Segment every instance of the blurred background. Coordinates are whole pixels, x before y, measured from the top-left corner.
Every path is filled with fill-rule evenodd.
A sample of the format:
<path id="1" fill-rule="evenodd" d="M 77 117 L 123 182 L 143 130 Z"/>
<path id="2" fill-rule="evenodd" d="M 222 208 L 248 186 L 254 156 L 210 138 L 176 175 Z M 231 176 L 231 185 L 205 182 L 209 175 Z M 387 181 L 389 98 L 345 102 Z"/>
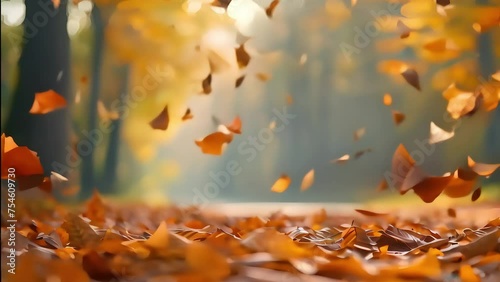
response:
<path id="1" fill-rule="evenodd" d="M 483 163 L 500 162 L 500 110 L 482 111 L 456 120 L 450 117 L 442 92 L 454 81 L 463 89 L 472 89 L 498 70 L 500 54 L 500 30 L 497 25 L 481 33 L 472 27 L 481 15 L 480 7 L 499 7 L 500 1 L 452 1 L 458 8 L 448 10 L 446 21 L 439 13 L 435 1 L 409 1 L 416 9 L 401 9 L 406 2 L 391 1 L 295 0 L 281 1 L 269 16 L 271 0 L 212 1 L 196 0 L 147 1 L 129 0 L 70 1 L 64 0 L 2 0 L 1 5 L 1 88 L 2 130 L 19 144 L 38 152 L 46 172 L 55 171 L 69 178 L 69 187 L 57 192 L 57 197 L 68 201 L 88 197 L 96 187 L 101 193 L 137 200 L 191 204 L 222 202 L 359 202 L 396 191 L 375 192 L 390 165 L 394 150 L 402 142 L 410 152 L 423 152 L 423 168 L 438 176 L 466 164 L 468 155 Z M 236 135 L 221 156 L 204 154 L 194 142 L 217 130 L 218 124 L 229 124 L 236 116 L 242 119 L 242 135 Z M 53 89 L 67 99 L 69 107 L 42 116 L 29 114 L 34 93 Z M 380 72 L 380 61 L 401 60 L 412 65 L 419 73 L 421 92 L 407 84 L 402 77 Z M 421 50 L 424 43 L 440 37 L 451 39 L 459 51 L 438 54 Z M 454 138 L 438 144 L 428 145 L 430 121 L 447 131 L 455 130 Z M 168 104 L 170 122 L 167 131 L 153 130 L 148 124 Z M 251 58 L 248 66 L 241 68 L 236 61 L 234 49 L 243 43 Z M 293 181 L 285 193 L 273 193 L 270 188 L 283 173 Z M 301 179 L 311 169 L 315 169 L 315 182 L 309 190 L 300 192 Z M 410 29 L 418 30 L 401 40 L 397 22 L 402 16 Z M 212 91 L 209 95 L 201 94 L 201 81 L 212 73 Z M 392 109 L 403 113 L 406 119 L 398 126 L 393 121 Z M 354 132 L 363 127 L 365 133 L 358 141 L 354 141 Z M 181 121 L 187 107 L 192 111 L 193 119 Z M 383 98 L 387 92 L 392 96 L 392 106 L 384 105 Z M 352 157 L 343 163 L 330 162 L 346 154 Z M 498 171 L 484 185 L 500 182 Z M 235 87 L 235 79 L 245 75 L 240 87 Z M 366 152 L 355 160 L 354 155 L 361 150 Z"/>

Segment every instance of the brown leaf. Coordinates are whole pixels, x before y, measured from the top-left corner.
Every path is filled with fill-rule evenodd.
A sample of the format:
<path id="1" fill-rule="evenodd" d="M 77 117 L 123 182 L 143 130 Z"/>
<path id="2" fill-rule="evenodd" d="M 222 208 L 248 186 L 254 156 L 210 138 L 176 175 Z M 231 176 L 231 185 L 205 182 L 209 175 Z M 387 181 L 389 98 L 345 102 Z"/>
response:
<path id="1" fill-rule="evenodd" d="M 386 190 L 389 186 L 386 179 L 384 179 L 386 178 L 382 179 L 377 188 L 377 191 L 381 192 L 382 191 Z"/>
<path id="2" fill-rule="evenodd" d="M 394 110 L 392 110 L 392 114 L 394 122 L 397 125 L 401 124 L 405 119 L 405 114 L 402 113 L 398 111 Z"/>
<path id="3" fill-rule="evenodd" d="M 398 20 L 397 23 L 397 28 L 400 35 L 400 38 L 403 39 L 409 37 L 411 30 L 408 26 L 407 26 L 400 20 Z"/>
<path id="4" fill-rule="evenodd" d="M 232 140 L 233 138 L 232 134 L 226 134 L 222 132 L 216 132 L 207 136 L 201 140 L 197 140 L 196 139 L 195 144 L 200 147 L 203 153 L 208 154 L 217 155 L 221 155 L 223 151 L 223 148 L 225 144 L 229 144 Z"/>
<path id="5" fill-rule="evenodd" d="M 100 226 L 105 223 L 106 211 L 106 207 L 98 191 L 94 189 L 94 192 L 92 196 L 86 205 L 86 210 L 83 214 L 83 215 L 92 221 L 90 222 L 94 225 Z"/>
<path id="6" fill-rule="evenodd" d="M 450 176 L 433 177 L 429 177 L 420 182 L 416 185 L 412 187 L 413 190 L 424 202 L 429 203 L 433 202 L 444 190 L 448 185 L 452 178 L 451 174 Z"/>
<path id="7" fill-rule="evenodd" d="M 182 121 L 185 121 L 193 118 L 193 115 L 191 114 L 191 110 L 188 108 L 182 118 Z"/>
<path id="8" fill-rule="evenodd" d="M 243 82 L 245 78 L 245 75 L 242 75 L 242 76 L 238 78 L 235 82 L 235 87 L 238 88 Z"/>
<path id="9" fill-rule="evenodd" d="M 452 208 L 448 208 L 447 211 L 448 216 L 451 217 L 456 218 L 456 210 Z"/>
<path id="10" fill-rule="evenodd" d="M 448 132 L 439 127 L 433 122 L 431 122 L 430 125 L 430 131 L 429 144 L 434 144 L 445 141 L 453 137 L 455 133 L 454 131 Z"/>
<path id="11" fill-rule="evenodd" d="M 152 128 L 155 129 L 161 130 L 165 130 L 168 128 L 169 122 L 168 106 L 165 106 L 165 107 L 160 114 L 156 117 L 149 123 Z"/>
<path id="12" fill-rule="evenodd" d="M 220 7 L 226 9 L 227 9 L 229 4 L 230 4 L 232 0 L 215 0 L 210 4 L 213 6 Z"/>
<path id="13" fill-rule="evenodd" d="M 356 152 L 355 151 L 354 158 L 354 159 L 358 159 L 366 153 L 372 152 L 372 149 L 371 148 L 367 148 L 365 149 L 360 150 Z"/>
<path id="14" fill-rule="evenodd" d="M 212 90 L 211 86 L 212 78 L 212 74 L 210 73 L 202 82 L 203 93 L 206 94 L 210 94 Z"/>
<path id="15" fill-rule="evenodd" d="M 431 52 L 437 53 L 441 53 L 446 51 L 447 49 L 447 39 L 445 38 L 440 38 L 438 39 L 424 44 L 423 48 Z"/>
<path id="16" fill-rule="evenodd" d="M 64 222 L 61 227 L 66 230 L 69 235 L 69 245 L 78 249 L 83 248 L 90 245 L 95 245 L 100 240 L 100 236 L 92 229 L 90 225 L 77 215 L 70 212 L 66 217 Z"/>
<path id="17" fill-rule="evenodd" d="M 364 128 L 360 128 L 354 132 L 354 138 L 353 136 L 354 141 L 358 141 L 359 140 L 363 137 L 366 132 L 366 128 L 362 127 Z"/>
<path id="18" fill-rule="evenodd" d="M 451 1 L 449 0 L 437 0 L 436 3 L 436 4 L 444 7 L 445 6 L 450 5 Z"/>
<path id="19" fill-rule="evenodd" d="M 261 73 L 256 73 L 256 77 L 260 80 L 263 81 L 268 81 L 270 79 L 270 75 L 269 74 Z"/>
<path id="20" fill-rule="evenodd" d="M 471 197 L 471 201 L 474 202 L 481 196 L 481 187 L 479 187 L 475 190 L 474 191 Z"/>
<path id="21" fill-rule="evenodd" d="M 492 164 L 476 163 L 469 155 L 468 160 L 468 165 L 473 171 L 479 175 L 484 176 L 489 176 L 495 172 L 500 166 L 500 164 Z"/>
<path id="22" fill-rule="evenodd" d="M 388 93 L 386 93 L 385 95 L 384 93 L 383 100 L 384 105 L 389 106 L 392 104 L 392 96 Z"/>
<path id="23" fill-rule="evenodd" d="M 290 177 L 285 174 L 283 174 L 273 185 L 271 188 L 271 191 L 277 193 L 281 193 L 287 190 L 290 184 L 291 184 L 291 180 Z"/>
<path id="24" fill-rule="evenodd" d="M 52 89 L 44 92 L 39 92 L 35 93 L 34 101 L 29 113 L 34 114 L 46 114 L 61 108 L 66 107 L 67 103 L 64 97 L 59 94 Z"/>
<path id="25" fill-rule="evenodd" d="M 388 214 L 386 213 L 379 213 L 366 210 L 360 209 L 355 209 L 355 211 L 363 215 L 371 217 L 380 216 L 385 216 Z"/>
<path id="26" fill-rule="evenodd" d="M 266 9 L 266 15 L 270 18 L 272 18 L 274 11 L 276 7 L 279 3 L 281 1 L 277 0 L 273 0 L 270 4 Z"/>
<path id="27" fill-rule="evenodd" d="M 393 184 L 399 191 L 402 187 L 404 182 L 411 170 L 415 166 L 415 162 L 406 149 L 403 144 L 400 144 L 393 154 L 392 163 L 392 169 L 391 176 L 393 179 Z"/>
<path id="28" fill-rule="evenodd" d="M 401 74 L 406 81 L 408 83 L 415 88 L 420 91 L 421 89 L 420 87 L 419 76 L 415 69 L 409 68 L 404 71 Z"/>
<path id="29" fill-rule="evenodd" d="M 85 254 L 82 258 L 82 266 L 85 271 L 92 279 L 100 281 L 109 281 L 115 278 L 115 276 L 111 270 L 109 261 L 104 258 L 95 251 L 91 250 Z"/>
<path id="30" fill-rule="evenodd" d="M 310 188 L 314 182 L 314 169 L 311 169 L 308 173 L 307 172 L 303 178 L 301 186 L 301 191 L 304 191 Z"/>
<path id="31" fill-rule="evenodd" d="M 239 68 L 243 68 L 247 66 L 252 58 L 250 56 L 245 49 L 244 44 L 242 44 L 237 48 L 235 49 L 236 57 Z"/>

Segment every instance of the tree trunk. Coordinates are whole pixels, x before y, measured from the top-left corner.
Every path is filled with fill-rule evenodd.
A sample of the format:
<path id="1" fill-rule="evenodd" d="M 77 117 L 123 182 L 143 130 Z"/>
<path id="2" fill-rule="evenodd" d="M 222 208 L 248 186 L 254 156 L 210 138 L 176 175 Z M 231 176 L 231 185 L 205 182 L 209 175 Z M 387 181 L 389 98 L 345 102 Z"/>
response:
<path id="1" fill-rule="evenodd" d="M 24 21 L 24 29 L 22 53 L 19 62 L 19 76 L 5 130 L 6 134 L 12 136 L 18 145 L 27 146 L 38 153 L 46 174 L 55 171 L 67 176 L 69 171 L 62 166 L 54 165 L 58 163 L 67 166 L 66 161 L 67 148 L 69 148 L 70 111 L 67 107 L 42 115 L 29 114 L 29 111 L 33 104 L 35 93 L 52 89 L 67 99 L 68 105 L 72 101 L 71 88 L 70 57 L 70 44 L 67 29 L 67 0 L 61 1 L 60 6 L 56 9 L 50 0 L 26 0 L 26 17 Z"/>

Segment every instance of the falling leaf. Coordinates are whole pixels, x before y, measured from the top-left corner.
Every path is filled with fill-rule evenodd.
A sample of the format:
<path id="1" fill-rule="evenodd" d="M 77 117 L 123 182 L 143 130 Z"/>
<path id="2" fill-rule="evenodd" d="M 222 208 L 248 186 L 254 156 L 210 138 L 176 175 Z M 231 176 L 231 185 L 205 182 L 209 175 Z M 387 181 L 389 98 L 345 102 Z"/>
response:
<path id="1" fill-rule="evenodd" d="M 212 93 L 210 92 L 212 91 L 211 84 L 212 78 L 212 74 L 210 73 L 202 82 L 203 93 L 206 94 Z"/>
<path id="2" fill-rule="evenodd" d="M 480 187 L 475 190 L 474 191 L 471 197 L 471 201 L 474 202 L 481 196 L 481 187 Z"/>
<path id="3" fill-rule="evenodd" d="M 451 217 L 456 218 L 456 210 L 452 208 L 448 208 L 447 211 L 448 216 Z"/>
<path id="4" fill-rule="evenodd" d="M 386 179 L 382 179 L 377 188 L 377 191 L 381 192 L 382 191 L 386 190 L 389 186 Z"/>
<path id="5" fill-rule="evenodd" d="M 119 113 L 114 111 L 108 111 L 103 102 L 99 100 L 97 103 L 97 109 L 99 117 L 104 121 L 115 120 L 119 119 Z"/>
<path id="6" fill-rule="evenodd" d="M 403 144 L 400 144 L 395 151 L 393 155 L 392 162 L 392 170 L 391 175 L 394 187 L 401 189 L 404 182 L 407 177 L 411 171 L 411 169 L 415 166 L 415 162 Z"/>
<path id="7" fill-rule="evenodd" d="M 311 169 L 308 173 L 307 172 L 303 178 L 301 186 L 301 191 L 304 191 L 310 188 L 314 182 L 314 173 L 315 175 L 314 169 Z"/>
<path id="8" fill-rule="evenodd" d="M 279 3 L 281 1 L 277 0 L 273 0 L 268 7 L 267 9 L 266 7 L 266 15 L 270 18 L 272 18 L 274 11 L 276 7 Z"/>
<path id="9" fill-rule="evenodd" d="M 354 141 L 358 141 L 359 140 L 363 137 L 366 132 L 366 128 L 362 127 L 364 128 L 361 128 L 357 129 L 354 133 Z"/>
<path id="10" fill-rule="evenodd" d="M 420 87 L 419 76 L 415 69 L 409 68 L 404 71 L 401 74 L 406 81 L 408 83 L 415 88 L 420 91 L 421 89 Z"/>
<path id="11" fill-rule="evenodd" d="M 299 65 L 301 65 L 301 66 L 305 64 L 307 62 L 308 58 L 307 54 L 305 53 L 303 53 L 300 58 L 299 61 Z"/>
<path id="12" fill-rule="evenodd" d="M 237 48 L 235 49 L 236 57 L 239 68 L 243 68 L 247 66 L 249 63 L 251 58 L 250 56 L 245 49 L 245 48 L 244 44 L 242 44 Z"/>
<path id="13" fill-rule="evenodd" d="M 355 211 L 363 215 L 371 217 L 380 216 L 385 216 L 388 214 L 386 213 L 379 213 L 366 210 L 359 209 L 355 209 Z"/>
<path id="14" fill-rule="evenodd" d="M 386 93 L 385 95 L 384 93 L 383 100 L 384 105 L 389 106 L 392 104 L 392 96 L 388 93 Z"/>
<path id="15" fill-rule="evenodd" d="M 398 20 L 397 24 L 397 28 L 400 35 L 400 38 L 403 39 L 409 37 L 411 30 L 411 29 L 407 26 L 400 20 Z"/>
<path id="16" fill-rule="evenodd" d="M 438 53 L 442 53 L 446 51 L 447 49 L 447 39 L 445 38 L 440 38 L 438 39 L 424 44 L 423 48 L 431 52 Z"/>
<path id="17" fill-rule="evenodd" d="M 377 69 L 381 72 L 394 75 L 399 75 L 409 69 L 409 68 L 408 64 L 402 61 L 396 60 L 387 60 L 379 63 Z"/>
<path id="18" fill-rule="evenodd" d="M 416 185 L 412 187 L 413 191 L 426 203 L 430 203 L 434 201 L 444 190 L 452 179 L 451 174 L 450 176 L 434 177 L 428 177 L 424 179 Z"/>
<path id="19" fill-rule="evenodd" d="M 279 193 L 286 191 L 291 183 L 291 181 L 290 177 L 285 174 L 283 174 L 273 185 L 271 189 L 272 192 Z"/>
<path id="20" fill-rule="evenodd" d="M 329 162 L 333 163 L 337 163 L 341 164 L 347 162 L 350 158 L 349 154 L 346 154 L 341 157 L 337 159 L 332 160 Z"/>
<path id="21" fill-rule="evenodd" d="M 356 152 L 355 151 L 354 158 L 354 159 L 358 159 L 366 153 L 372 152 L 372 149 L 371 148 L 367 148 L 365 149 L 360 150 Z"/>
<path id="22" fill-rule="evenodd" d="M 55 9 L 58 9 L 60 5 L 60 0 L 51 0 Z"/>
<path id="23" fill-rule="evenodd" d="M 225 127 L 231 132 L 237 134 L 241 134 L 242 121 L 241 120 L 239 116 L 236 116 L 231 124 L 226 125 Z"/>
<path id="24" fill-rule="evenodd" d="M 193 118 L 193 115 L 191 114 L 191 110 L 188 108 L 182 118 L 182 121 L 185 121 Z"/>
<path id="25" fill-rule="evenodd" d="M 468 165 L 473 171 L 479 175 L 484 176 L 489 176 L 493 174 L 500 166 L 500 164 L 492 164 L 476 163 L 469 155 L 468 160 Z"/>
<path id="26" fill-rule="evenodd" d="M 61 108 L 66 107 L 67 103 L 64 97 L 60 95 L 53 90 L 47 90 L 49 91 L 35 93 L 34 101 L 29 113 L 34 114 L 46 114 Z"/>
<path id="27" fill-rule="evenodd" d="M 397 125 L 401 124 L 405 119 L 405 114 L 402 113 L 398 111 L 394 110 L 392 110 L 392 114 L 394 123 Z"/>
<path id="28" fill-rule="evenodd" d="M 287 105 L 292 105 L 294 101 L 293 97 L 292 96 L 288 94 L 286 97 L 286 101 Z"/>
<path id="29" fill-rule="evenodd" d="M 235 87 L 238 88 L 243 82 L 245 78 L 245 75 L 242 75 L 242 76 L 238 78 L 235 82 Z"/>
<path id="30" fill-rule="evenodd" d="M 269 74 L 261 73 L 256 73 L 256 77 L 260 80 L 263 81 L 268 81 L 270 79 L 270 75 Z"/>
<path id="31" fill-rule="evenodd" d="M 227 134 L 220 132 L 216 132 L 207 136 L 201 140 L 197 140 L 196 139 L 195 144 L 200 147 L 203 153 L 208 154 L 217 155 L 221 155 L 225 144 L 229 144 L 232 140 L 233 136 L 231 134 Z"/>
<path id="32" fill-rule="evenodd" d="M 444 193 L 449 197 L 454 198 L 458 198 L 467 196 L 474 188 L 476 183 L 477 175 L 475 172 L 459 168 L 453 173 L 452 177 L 446 187 Z"/>
<path id="33" fill-rule="evenodd" d="M 450 132 L 448 132 L 439 127 L 433 122 L 431 122 L 430 125 L 430 131 L 429 144 L 434 144 L 445 141 L 451 138 L 455 135 L 454 131 Z"/>
<path id="34" fill-rule="evenodd" d="M 149 123 L 152 128 L 154 129 L 165 130 L 168 128 L 169 122 L 168 106 L 165 106 L 165 107 L 160 114 L 156 117 Z"/>

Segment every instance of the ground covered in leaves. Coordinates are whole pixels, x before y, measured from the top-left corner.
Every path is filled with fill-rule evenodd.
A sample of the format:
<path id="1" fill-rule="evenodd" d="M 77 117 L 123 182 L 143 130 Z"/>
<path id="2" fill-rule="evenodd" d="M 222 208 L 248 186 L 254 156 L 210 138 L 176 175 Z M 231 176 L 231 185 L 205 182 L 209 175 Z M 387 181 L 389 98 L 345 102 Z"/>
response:
<path id="1" fill-rule="evenodd" d="M 385 212 L 355 209 L 349 214 L 328 213 L 318 205 L 318 212 L 303 216 L 289 216 L 277 211 L 266 217 L 233 217 L 192 208 L 152 208 L 145 205 L 128 206 L 111 204 L 96 193 L 83 207 L 74 209 L 57 205 L 37 211 L 37 217 L 29 215 L 33 210 L 20 213 L 15 234 L 17 254 L 14 274 L 8 273 L 5 266 L 8 253 L 9 223 L 2 216 L 2 276 L 5 281 L 66 281 L 70 282 L 91 281 L 328 281 L 499 281 L 500 275 L 500 209 L 497 203 L 485 203 L 453 208 L 431 208 Z"/>

